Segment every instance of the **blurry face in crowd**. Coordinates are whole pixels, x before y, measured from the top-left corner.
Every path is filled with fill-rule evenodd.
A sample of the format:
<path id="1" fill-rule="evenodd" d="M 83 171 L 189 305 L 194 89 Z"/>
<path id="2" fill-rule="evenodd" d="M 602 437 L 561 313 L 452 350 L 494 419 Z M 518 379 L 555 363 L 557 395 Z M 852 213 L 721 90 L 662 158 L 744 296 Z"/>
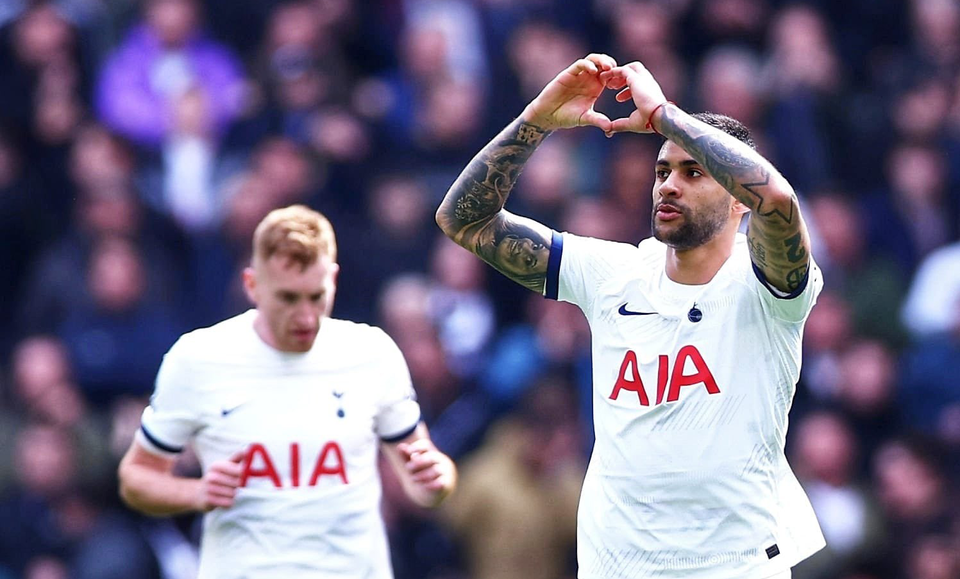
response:
<path id="1" fill-rule="evenodd" d="M 197 10 L 193 0 L 153 0 L 148 7 L 147 18 L 149 23 L 164 45 L 172 47 L 182 46 L 189 38 L 194 31 L 197 24 L 198 17 Z"/>
<path id="2" fill-rule="evenodd" d="M 729 222 L 734 213 L 741 215 L 747 209 L 734 201 L 730 194 L 699 165 L 687 152 L 671 141 L 666 141 L 662 147 L 656 165 L 656 176 L 653 188 L 652 230 L 657 239 L 678 250 L 689 250 L 700 246 L 714 239 Z"/>
<path id="3" fill-rule="evenodd" d="M 304 268 L 300 264 L 281 255 L 275 255 L 265 260 L 255 260 L 253 266 L 244 270 L 244 283 L 247 294 L 259 311 L 257 332 L 273 348 L 286 352 L 305 352 L 310 350 L 316 338 L 322 319 L 330 314 L 334 300 L 338 267 L 328 256 L 323 256 L 312 264 Z"/>

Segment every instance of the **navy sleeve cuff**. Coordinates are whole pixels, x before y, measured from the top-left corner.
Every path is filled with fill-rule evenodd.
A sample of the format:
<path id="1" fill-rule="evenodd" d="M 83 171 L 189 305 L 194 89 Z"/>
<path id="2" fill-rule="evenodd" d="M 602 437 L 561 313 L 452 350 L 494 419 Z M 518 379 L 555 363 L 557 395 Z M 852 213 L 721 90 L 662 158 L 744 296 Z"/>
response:
<path id="1" fill-rule="evenodd" d="M 147 430 L 145 426 L 141 424 L 141 430 L 148 441 L 158 448 L 166 452 L 173 453 L 179 453 L 183 451 L 183 447 L 178 447 L 167 444 L 158 439 Z"/>
<path id="2" fill-rule="evenodd" d="M 407 437 L 414 432 L 419 425 L 421 419 L 419 418 L 410 428 L 403 431 L 395 435 L 387 437 L 381 437 L 381 441 L 388 443 L 394 443 L 399 442 Z"/>
<path id="3" fill-rule="evenodd" d="M 556 231 L 553 231 L 545 285 L 545 297 L 554 300 L 558 299 L 560 267 L 563 249 L 563 238 L 561 234 Z"/>
<path id="4" fill-rule="evenodd" d="M 789 293 L 785 293 L 771 285 L 762 271 L 755 264 L 751 262 L 754 273 L 763 286 L 776 298 L 786 300 L 793 299 L 802 294 L 808 284 L 809 276 L 809 267 L 805 273 L 804 277 L 796 289 Z"/>

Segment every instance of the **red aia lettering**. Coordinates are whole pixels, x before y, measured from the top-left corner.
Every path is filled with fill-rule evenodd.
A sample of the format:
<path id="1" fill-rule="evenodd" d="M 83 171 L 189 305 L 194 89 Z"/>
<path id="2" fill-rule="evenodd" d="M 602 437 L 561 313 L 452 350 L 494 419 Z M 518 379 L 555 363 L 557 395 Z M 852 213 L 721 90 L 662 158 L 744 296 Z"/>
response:
<path id="1" fill-rule="evenodd" d="M 277 489 L 282 487 L 281 477 L 267 448 L 262 443 L 252 443 L 248 449 L 243 461 L 243 468 L 240 480 L 239 487 L 245 487 L 249 479 L 259 477 L 268 478 Z M 319 454 L 310 478 L 308 485 L 314 487 L 322 476 L 339 476 L 344 485 L 348 483 L 346 465 L 341 448 L 337 443 L 332 441 L 325 444 Z M 299 443 L 293 442 L 289 446 L 290 486 L 295 488 L 300 486 L 300 473 L 301 467 Z"/>
<path id="2" fill-rule="evenodd" d="M 316 463 L 315 468 L 310 480 L 310 486 L 315 486 L 320 476 L 327 475 L 339 475 L 343 483 L 347 484 L 347 478 L 345 470 L 345 465 L 341 449 L 337 443 L 333 442 L 328 442 L 323 448 L 320 453 Z M 330 466 L 327 465 L 327 458 L 330 453 L 334 454 L 336 460 L 334 465 Z"/>
<path id="3" fill-rule="evenodd" d="M 275 487 L 280 488 L 281 484 L 279 476 L 268 452 L 262 444 L 258 443 L 254 443 L 248 448 L 247 453 L 243 462 L 244 466 L 239 485 L 244 488 L 249 477 L 269 477 Z M 256 468 L 253 467 L 254 459 L 258 456 L 262 457 L 263 466 Z"/>
<path id="4" fill-rule="evenodd" d="M 681 348 L 674 363 L 672 375 L 669 371 L 669 357 L 665 355 L 658 355 L 658 367 L 656 405 L 661 404 L 664 400 L 664 394 L 667 393 L 666 402 L 678 401 L 680 387 L 703 383 L 709 394 L 716 394 L 720 391 L 715 379 L 696 347 L 688 345 Z M 649 406 L 649 401 L 640 375 L 636 352 L 628 350 L 623 359 L 617 380 L 608 399 L 616 400 L 622 389 L 636 392 L 641 406 Z M 697 370 L 689 375 L 683 373 L 688 358 Z M 666 386 L 669 378 L 669 390 Z"/>
<path id="5" fill-rule="evenodd" d="M 613 390 L 609 398 L 615 400 L 618 398 L 620 390 L 627 390 L 636 392 L 641 406 L 648 406 L 649 402 L 640 376 L 639 367 L 636 355 L 632 350 L 628 350 L 622 362 L 618 378 L 616 382 Z M 627 372 L 632 369 L 633 379 L 628 379 Z"/>

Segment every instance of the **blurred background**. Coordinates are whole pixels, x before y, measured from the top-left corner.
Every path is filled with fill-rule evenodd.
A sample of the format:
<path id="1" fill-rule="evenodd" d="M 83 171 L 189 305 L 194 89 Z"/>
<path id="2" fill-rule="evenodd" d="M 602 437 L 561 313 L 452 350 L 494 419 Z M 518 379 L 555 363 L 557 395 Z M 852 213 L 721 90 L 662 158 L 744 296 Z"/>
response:
<path id="1" fill-rule="evenodd" d="M 328 214 L 338 233 L 342 268 L 335 316 L 381 325 L 405 353 L 433 437 L 461 465 L 461 489 L 441 511 L 427 512 L 408 504 L 386 471 L 384 510 L 398 579 L 555 579 L 575 577 L 574 528 L 577 495 L 591 445 L 589 331 L 578 309 L 530 295 L 439 235 L 432 213 L 460 170 L 559 70 L 590 51 L 608 52 L 620 62 L 641 59 L 682 108 L 727 113 L 750 125 L 762 150 L 796 186 L 827 284 L 806 326 L 803 373 L 791 415 L 788 454 L 813 503 L 830 546 L 794 570 L 796 579 L 957 579 L 960 575 L 960 3 L 956 0 L 671 0 L 630 2 L 621 0 L 0 0 L 0 529 L 0 579 L 186 579 L 195 576 L 199 518 L 147 519 L 124 509 L 116 497 L 115 465 L 132 438 L 162 356 L 179 334 L 245 310 L 238 272 L 248 263 L 252 230 L 269 209 L 300 201 Z M 557 229 L 635 243 L 649 234 L 650 195 L 658 138 L 581 129 L 552 135 L 530 161 L 508 207 Z M 608 94 L 597 107 L 612 116 L 626 113 Z M 196 462 L 185 456 L 181 472 L 196 474 Z"/>

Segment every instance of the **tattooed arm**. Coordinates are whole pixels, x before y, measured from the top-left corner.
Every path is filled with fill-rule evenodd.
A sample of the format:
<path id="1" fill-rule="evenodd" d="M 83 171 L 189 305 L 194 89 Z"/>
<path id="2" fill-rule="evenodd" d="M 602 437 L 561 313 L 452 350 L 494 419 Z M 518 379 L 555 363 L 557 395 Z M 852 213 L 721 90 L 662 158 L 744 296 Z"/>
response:
<path id="1" fill-rule="evenodd" d="M 475 157 L 457 179 L 444 198 L 437 212 L 437 222 L 448 237 L 475 254 L 510 278 L 535 291 L 543 291 L 549 253 L 551 233 L 547 227 L 532 220 L 520 217 L 503 210 L 503 206 L 525 163 L 549 131 L 517 119 L 506 128 Z"/>
<path id="2" fill-rule="evenodd" d="M 608 132 L 611 124 L 607 117 L 593 110 L 594 103 L 605 88 L 599 74 L 617 65 L 609 56 L 593 54 L 577 61 L 553 79 L 525 109 L 520 117 L 507 127 L 475 156 L 447 192 L 436 214 L 437 223 L 447 236 L 523 286 L 542 293 L 544 289 L 551 242 L 551 231 L 545 226 L 532 220 L 514 215 L 502 209 L 524 165 L 545 137 L 554 130 L 592 124 Z"/>
<path id="3" fill-rule="evenodd" d="M 809 235 L 800 213 L 797 198 L 791 186 L 775 167 L 747 144 L 732 136 L 694 118 L 673 105 L 666 105 L 656 112 L 653 124 L 664 136 L 679 145 L 694 158 L 736 199 L 751 209 L 748 225 L 748 243 L 752 261 L 763 273 L 769 283 L 778 289 L 789 293 L 801 286 L 807 274 L 810 244 Z"/>
<path id="4" fill-rule="evenodd" d="M 641 63 L 634 62 L 601 75 L 611 88 L 627 87 L 616 97 L 620 102 L 632 98 L 638 109 L 625 119 L 612 121 L 612 131 L 649 132 L 652 128 L 681 147 L 735 198 L 750 209 L 748 243 L 752 261 L 763 273 L 769 283 L 781 291 L 792 292 L 804 282 L 809 264 L 810 240 L 792 187 L 773 165 L 748 145 L 722 131 L 694 118 L 672 104 L 663 104 L 666 100 L 657 82 Z"/>

